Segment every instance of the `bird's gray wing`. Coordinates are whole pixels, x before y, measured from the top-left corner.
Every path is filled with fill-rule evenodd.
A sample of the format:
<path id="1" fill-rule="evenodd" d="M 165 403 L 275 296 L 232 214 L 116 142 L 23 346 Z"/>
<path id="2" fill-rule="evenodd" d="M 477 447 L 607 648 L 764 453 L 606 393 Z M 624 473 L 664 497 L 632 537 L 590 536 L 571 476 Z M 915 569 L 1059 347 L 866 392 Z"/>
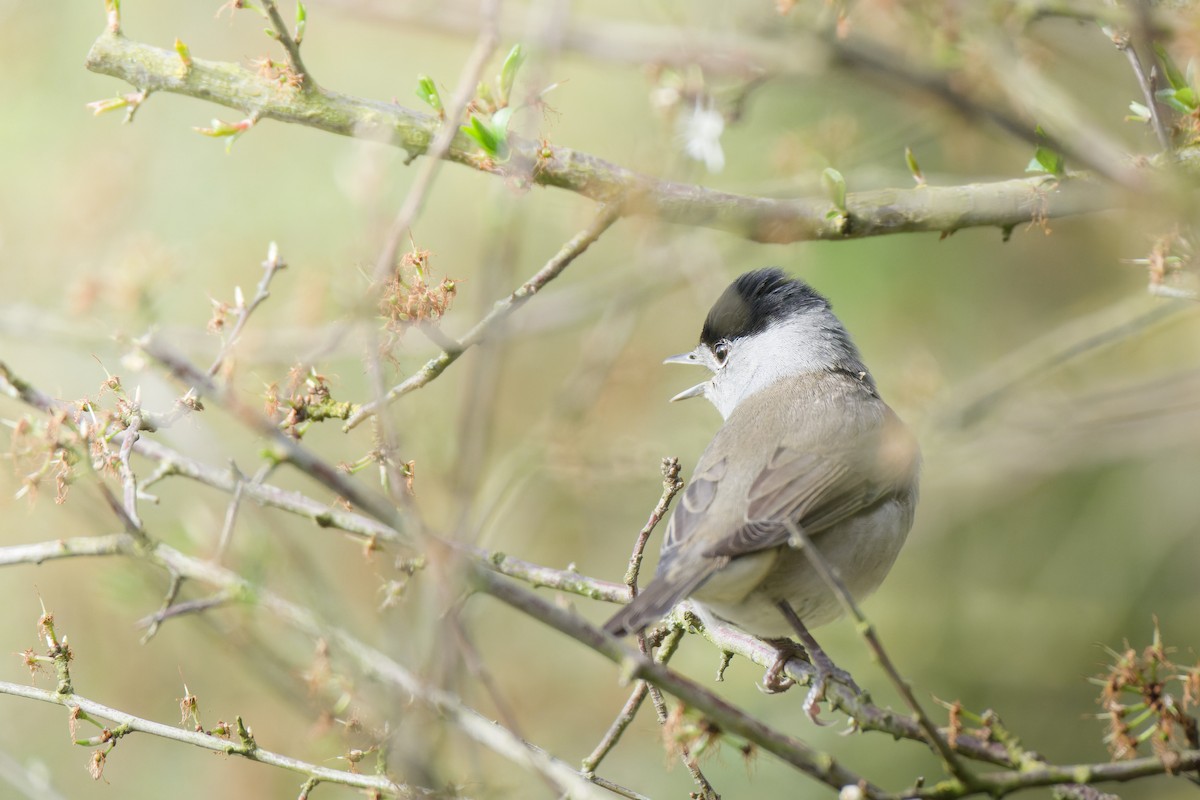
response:
<path id="1" fill-rule="evenodd" d="M 867 509 L 892 493 L 891 488 L 875 481 L 869 471 L 862 468 L 862 454 L 849 447 L 821 453 L 780 444 L 749 487 L 745 523 L 704 551 L 709 558 L 742 556 L 787 543 L 789 532 L 783 520 L 791 520 L 812 536 Z"/>

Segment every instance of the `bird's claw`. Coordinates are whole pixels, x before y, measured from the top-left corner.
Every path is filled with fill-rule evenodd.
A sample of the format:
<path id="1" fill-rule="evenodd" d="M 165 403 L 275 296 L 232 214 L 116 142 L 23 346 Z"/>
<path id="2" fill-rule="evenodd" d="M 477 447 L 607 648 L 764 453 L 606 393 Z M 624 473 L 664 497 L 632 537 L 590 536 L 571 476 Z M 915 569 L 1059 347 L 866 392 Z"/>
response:
<path id="1" fill-rule="evenodd" d="M 819 674 L 813 677 L 810 689 L 806 696 L 802 706 L 803 711 L 816 726 L 826 726 L 831 724 L 820 719 L 818 703 L 825 699 L 827 677 Z"/>
<path id="2" fill-rule="evenodd" d="M 762 681 L 759 685 L 760 690 L 767 694 L 775 694 L 784 692 L 795 684 L 795 680 L 785 674 L 784 669 L 789 658 L 784 656 L 776 659 L 764 674 Z"/>
<path id="3" fill-rule="evenodd" d="M 777 650 L 775 659 L 765 672 L 759 688 L 767 694 L 775 694 L 783 692 L 795 685 L 796 681 L 787 675 L 785 671 L 787 664 L 791 659 L 796 658 L 808 662 L 807 652 L 800 645 L 789 639 L 783 638 L 768 641 Z"/>
<path id="4" fill-rule="evenodd" d="M 861 690 L 848 672 L 837 666 L 821 651 L 819 656 L 811 659 L 814 670 L 811 686 L 802 707 L 805 713 L 814 724 L 821 726 L 831 724 L 818 719 L 819 712 L 818 703 L 826 698 L 826 692 L 828 684 L 831 679 L 847 687 L 856 695 L 863 694 Z"/>

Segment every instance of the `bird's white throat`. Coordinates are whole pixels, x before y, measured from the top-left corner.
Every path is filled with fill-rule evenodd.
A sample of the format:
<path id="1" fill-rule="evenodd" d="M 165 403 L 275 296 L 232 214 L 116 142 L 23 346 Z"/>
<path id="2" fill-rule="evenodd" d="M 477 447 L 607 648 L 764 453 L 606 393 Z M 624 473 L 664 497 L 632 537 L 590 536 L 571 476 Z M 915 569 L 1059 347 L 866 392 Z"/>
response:
<path id="1" fill-rule="evenodd" d="M 726 420 L 742 401 L 779 380 L 807 373 L 840 369 L 853 373 L 867 373 L 859 354 L 840 322 L 828 309 L 806 311 L 780 321 L 753 335 L 734 340 L 725 364 L 717 369 L 712 379 L 706 384 L 704 394 Z"/>

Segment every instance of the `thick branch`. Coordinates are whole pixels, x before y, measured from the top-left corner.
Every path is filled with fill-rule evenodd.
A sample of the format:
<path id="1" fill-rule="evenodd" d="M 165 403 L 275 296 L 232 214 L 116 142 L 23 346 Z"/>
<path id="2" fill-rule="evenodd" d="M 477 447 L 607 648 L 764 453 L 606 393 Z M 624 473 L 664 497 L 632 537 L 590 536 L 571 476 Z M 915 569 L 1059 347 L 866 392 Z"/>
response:
<path id="1" fill-rule="evenodd" d="M 1115 207 L 1117 195 L 1099 184 L 1080 177 L 1059 183 L 1044 176 L 959 186 L 872 190 L 847 195 L 847 215 L 831 214 L 832 204 L 826 198 L 784 199 L 745 196 L 656 179 L 566 147 L 548 147 L 512 136 L 510 161 L 499 165 L 480 152 L 466 136 L 456 133 L 445 159 L 499 175 L 565 189 L 598 201 L 622 201 L 622 215 L 653 215 L 670 222 L 722 230 L 757 241 L 781 243 L 812 239 L 845 239 L 903 232 L 948 232 L 976 226 L 1009 227 L 1035 221 Z M 175 53 L 136 42 L 107 31 L 96 40 L 86 60 L 89 70 L 123 79 L 139 89 L 183 94 L 237 109 L 249 117 L 301 124 L 345 136 L 379 136 L 416 156 L 427 151 L 440 123 L 437 118 L 395 105 L 319 89 L 307 93 L 272 81 L 234 64 L 193 59 L 186 67 Z"/>

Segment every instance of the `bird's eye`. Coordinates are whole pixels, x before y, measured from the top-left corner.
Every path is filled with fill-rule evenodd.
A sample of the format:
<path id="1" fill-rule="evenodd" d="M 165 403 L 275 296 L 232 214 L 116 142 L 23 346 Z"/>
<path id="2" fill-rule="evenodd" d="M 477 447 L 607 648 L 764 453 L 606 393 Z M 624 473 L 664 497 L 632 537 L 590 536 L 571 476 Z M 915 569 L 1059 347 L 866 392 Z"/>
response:
<path id="1" fill-rule="evenodd" d="M 729 354 L 731 347 L 728 341 L 724 340 L 721 340 L 714 345 L 713 350 L 714 355 L 718 362 L 718 363 L 723 364 L 726 360 Z"/>

